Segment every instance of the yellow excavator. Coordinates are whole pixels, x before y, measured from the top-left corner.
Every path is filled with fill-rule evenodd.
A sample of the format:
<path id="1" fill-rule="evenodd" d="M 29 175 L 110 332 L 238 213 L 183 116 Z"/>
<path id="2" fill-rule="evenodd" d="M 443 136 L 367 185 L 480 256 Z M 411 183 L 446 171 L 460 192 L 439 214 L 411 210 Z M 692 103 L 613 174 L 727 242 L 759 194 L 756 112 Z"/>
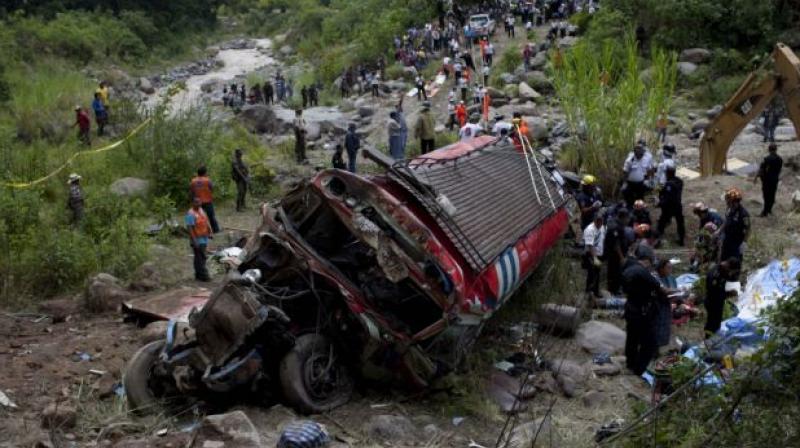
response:
<path id="1" fill-rule="evenodd" d="M 769 60 L 758 70 L 750 74 L 734 95 L 727 102 L 720 113 L 710 123 L 706 128 L 700 144 L 700 153 L 701 175 L 709 176 L 722 174 L 725 167 L 729 147 L 739 133 L 769 105 L 776 95 L 781 94 L 784 100 L 789 118 L 793 122 L 797 135 L 800 136 L 800 60 L 788 46 L 778 42 Z M 772 69 L 767 76 L 763 76 L 763 68 L 771 62 Z"/>

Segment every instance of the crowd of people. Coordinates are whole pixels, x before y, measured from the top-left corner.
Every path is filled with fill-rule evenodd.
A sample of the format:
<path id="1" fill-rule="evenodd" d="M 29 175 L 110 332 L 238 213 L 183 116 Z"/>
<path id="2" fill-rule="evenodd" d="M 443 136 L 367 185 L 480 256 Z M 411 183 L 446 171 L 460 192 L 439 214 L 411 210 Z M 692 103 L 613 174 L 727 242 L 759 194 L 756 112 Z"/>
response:
<path id="1" fill-rule="evenodd" d="M 584 251 L 582 266 L 587 272 L 585 291 L 589 299 L 601 302 L 601 271 L 606 270 L 606 289 L 611 296 L 626 298 L 624 315 L 627 327 L 626 354 L 627 367 L 635 374 L 641 375 L 658 352 L 658 348 L 668 344 L 674 308 L 681 306 L 688 298 L 677 289 L 669 260 L 658 260 L 654 251 L 665 243 L 667 226 L 674 220 L 677 226 L 675 245 L 684 246 L 686 234 L 683 212 L 683 181 L 676 175 L 675 146 L 666 142 L 661 151 L 661 160 L 657 165 L 644 141 L 640 141 L 626 159 L 623 166 L 622 202 L 607 204 L 594 176 L 585 174 L 575 198 L 579 208 Z M 697 234 L 691 259 L 691 268 L 705 277 L 705 296 L 695 299 L 694 305 L 704 304 L 706 311 L 705 333 L 710 337 L 720 329 L 727 294 L 725 283 L 738 280 L 752 225 L 749 213 L 742 203 L 743 193 L 736 187 L 725 190 L 724 197 L 727 209 L 723 215 L 701 202 L 692 203 L 691 209 L 697 220 Z M 760 216 L 769 216 L 772 212 L 783 162 L 777 152 L 777 145 L 771 143 L 753 182 L 761 181 L 764 207 Z M 646 204 L 652 198 L 661 212 L 655 223 Z"/>

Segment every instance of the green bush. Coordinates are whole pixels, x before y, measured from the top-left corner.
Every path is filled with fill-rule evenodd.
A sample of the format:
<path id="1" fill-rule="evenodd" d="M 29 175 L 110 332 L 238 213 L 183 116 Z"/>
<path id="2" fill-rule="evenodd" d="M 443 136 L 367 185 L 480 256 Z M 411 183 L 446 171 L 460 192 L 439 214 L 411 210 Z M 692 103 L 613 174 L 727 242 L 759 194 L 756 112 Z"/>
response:
<path id="1" fill-rule="evenodd" d="M 515 44 L 509 44 L 506 49 L 505 52 L 501 55 L 497 64 L 493 67 L 493 71 L 498 74 L 507 72 L 512 74 L 523 62 L 521 51 L 519 47 Z"/>

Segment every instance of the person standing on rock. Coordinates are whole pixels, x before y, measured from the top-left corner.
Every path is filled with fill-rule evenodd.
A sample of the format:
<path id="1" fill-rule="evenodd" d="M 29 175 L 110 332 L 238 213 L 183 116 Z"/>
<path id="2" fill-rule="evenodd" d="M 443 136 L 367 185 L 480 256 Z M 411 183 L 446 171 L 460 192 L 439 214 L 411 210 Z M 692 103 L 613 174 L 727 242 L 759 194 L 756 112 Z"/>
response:
<path id="1" fill-rule="evenodd" d="M 357 168 L 357 155 L 360 148 L 360 139 L 356 131 L 356 127 L 355 123 L 349 123 L 344 145 L 347 152 L 348 160 L 348 171 L 356 174 Z"/>
<path id="2" fill-rule="evenodd" d="M 775 142 L 775 131 L 779 124 L 781 119 L 781 115 L 779 109 L 773 104 L 762 113 L 764 129 L 764 137 L 763 142 Z"/>
<path id="3" fill-rule="evenodd" d="M 90 129 L 90 119 L 87 113 L 81 106 L 77 105 L 75 108 L 76 116 L 76 121 L 73 125 L 73 127 L 78 126 L 78 139 L 82 142 L 87 146 L 91 146 Z"/>
<path id="4" fill-rule="evenodd" d="M 198 168 L 196 176 L 190 181 L 190 195 L 192 199 L 199 199 L 203 209 L 208 218 L 212 229 L 215 234 L 221 231 L 215 216 L 215 211 L 213 203 L 213 184 L 208 175 L 206 167 L 203 165 Z"/>
<path id="5" fill-rule="evenodd" d="M 634 258 L 627 263 L 622 276 L 624 290 L 627 297 L 624 314 L 626 322 L 626 338 L 625 345 L 626 365 L 636 376 L 641 376 L 657 353 L 656 324 L 658 308 L 657 304 L 661 300 L 667 300 L 665 291 L 656 277 L 650 271 L 653 265 L 654 259 L 652 249 L 641 245 Z"/>
<path id="6" fill-rule="evenodd" d="M 751 229 L 750 220 L 750 216 L 748 212 L 741 203 L 742 199 L 742 194 L 740 190 L 734 187 L 727 190 L 724 197 L 728 207 L 728 211 L 722 227 L 720 231 L 721 237 L 721 241 L 720 260 L 726 260 L 730 258 L 735 258 L 741 261 L 746 248 L 746 243 Z"/>
<path id="7" fill-rule="evenodd" d="M 420 153 L 425 154 L 434 150 L 435 142 L 435 119 L 431 110 L 431 104 L 429 101 L 425 101 L 421 112 L 419 115 L 415 128 L 415 136 L 420 139 Z"/>
<path id="8" fill-rule="evenodd" d="M 243 153 L 243 149 L 236 149 L 234 153 L 234 159 L 232 162 L 232 178 L 236 184 L 237 191 L 236 206 L 236 211 L 240 212 L 245 209 L 246 195 L 248 187 L 250 183 L 250 175 L 249 168 L 242 159 Z"/>
<path id="9" fill-rule="evenodd" d="M 292 100 L 294 91 L 293 90 L 293 82 L 291 79 L 287 79 L 285 87 L 286 91 L 286 101 L 290 101 Z"/>
<path id="10" fill-rule="evenodd" d="M 425 82 L 422 76 L 416 76 L 415 86 L 417 90 L 417 101 L 428 101 L 427 93 L 425 87 Z"/>
<path id="11" fill-rule="evenodd" d="M 211 229 L 209 225 L 209 218 L 203 209 L 201 199 L 195 196 L 192 202 L 192 206 L 187 213 L 185 217 L 185 222 L 190 234 L 190 245 L 193 251 L 194 257 L 193 263 L 195 276 L 196 280 L 204 282 L 210 281 L 210 277 L 206 265 L 206 251 L 211 233 Z"/>
<path id="12" fill-rule="evenodd" d="M 303 109 L 307 108 L 308 104 L 308 90 L 306 86 L 303 86 L 301 89 L 302 107 Z"/>
<path id="13" fill-rule="evenodd" d="M 244 83 L 242 83 L 240 87 L 240 93 L 239 91 L 240 100 L 240 104 L 243 105 L 247 104 L 247 99 L 246 88 Z"/>
<path id="14" fill-rule="evenodd" d="M 71 224 L 74 226 L 78 226 L 83 221 L 84 215 L 84 194 L 80 184 L 81 176 L 73 172 L 69 177 L 67 183 L 69 187 L 67 207 L 71 212 Z"/>
<path id="15" fill-rule="evenodd" d="M 274 93 L 272 84 L 270 81 L 266 81 L 263 86 L 264 96 L 264 102 L 269 105 L 273 104 L 274 100 Z"/>
<path id="16" fill-rule="evenodd" d="M 379 73 L 375 72 L 372 77 L 371 83 L 372 97 L 380 97 L 380 90 L 379 92 L 380 84 L 380 77 Z"/>
<path id="17" fill-rule="evenodd" d="M 99 94 L 99 96 L 106 113 L 106 121 L 108 121 L 108 115 L 110 111 L 110 92 L 107 81 L 101 81 L 97 90 L 96 88 L 95 94 Z"/>
<path id="18" fill-rule="evenodd" d="M 308 163 L 305 152 L 306 146 L 306 133 L 307 135 L 306 123 L 302 116 L 302 109 L 297 109 L 295 112 L 295 117 L 293 124 L 295 135 L 295 154 L 297 163 L 304 164 Z"/>
<path id="19" fill-rule="evenodd" d="M 319 90 L 315 84 L 312 84 L 309 88 L 308 95 L 309 93 L 309 103 L 310 107 L 314 107 L 318 106 L 319 98 Z"/>
<path id="20" fill-rule="evenodd" d="M 392 158 L 397 161 L 406 159 L 403 151 L 402 140 L 403 139 L 402 128 L 397 119 L 397 111 L 392 111 L 387 122 L 387 130 L 389 141 L 389 153 Z"/>
<path id="21" fill-rule="evenodd" d="M 760 178 L 762 186 L 763 203 L 763 209 L 759 216 L 764 217 L 772 214 L 772 209 L 774 205 L 780 176 L 783 164 L 783 160 L 777 153 L 778 146 L 774 143 L 771 143 L 768 148 L 769 154 L 765 157 L 760 165 L 758 172 L 753 181 L 755 184 Z"/>

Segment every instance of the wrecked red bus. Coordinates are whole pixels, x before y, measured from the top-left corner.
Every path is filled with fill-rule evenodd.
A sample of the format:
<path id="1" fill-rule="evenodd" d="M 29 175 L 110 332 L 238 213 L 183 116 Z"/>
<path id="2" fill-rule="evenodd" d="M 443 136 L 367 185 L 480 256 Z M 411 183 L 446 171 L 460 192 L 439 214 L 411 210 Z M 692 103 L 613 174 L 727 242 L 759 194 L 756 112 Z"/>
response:
<path id="1" fill-rule="evenodd" d="M 569 226 L 565 197 L 558 174 L 533 155 L 518 152 L 510 141 L 487 136 L 457 143 L 407 161 L 393 161 L 372 150 L 364 154 L 383 169 L 382 175 L 359 175 L 339 170 L 326 170 L 302 182 L 275 204 L 261 206 L 263 222 L 247 241 L 241 263 L 232 270 L 203 307 L 190 313 L 188 326 L 170 322 L 165 339 L 143 346 L 129 362 L 124 381 L 131 408 L 144 410 L 162 397 L 191 395 L 206 400 L 238 395 L 280 400 L 305 413 L 324 412 L 348 401 L 357 378 L 393 377 L 419 389 L 457 366 L 479 333 L 483 323 L 513 295 Z"/>

